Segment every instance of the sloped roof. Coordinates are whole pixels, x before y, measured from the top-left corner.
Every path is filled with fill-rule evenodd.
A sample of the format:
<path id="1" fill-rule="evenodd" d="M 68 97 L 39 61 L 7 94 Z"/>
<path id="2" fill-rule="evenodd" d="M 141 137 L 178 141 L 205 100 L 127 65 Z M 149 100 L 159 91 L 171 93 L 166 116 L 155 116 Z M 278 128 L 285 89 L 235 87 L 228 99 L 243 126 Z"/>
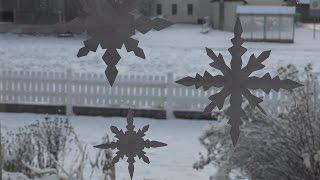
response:
<path id="1" fill-rule="evenodd" d="M 245 2 L 243 3 L 247 4 L 247 1 L 245 0 L 224 0 L 224 2 Z M 218 2 L 221 0 L 211 0 L 211 2 Z"/>
<path id="2" fill-rule="evenodd" d="M 246 5 L 242 6 L 237 6 L 236 14 L 278 14 L 289 15 L 293 15 L 296 13 L 296 9 L 295 7 L 281 6 L 259 6 L 250 5 Z"/>
<path id="3" fill-rule="evenodd" d="M 300 4 L 310 4 L 310 0 L 297 0 L 297 3 Z"/>

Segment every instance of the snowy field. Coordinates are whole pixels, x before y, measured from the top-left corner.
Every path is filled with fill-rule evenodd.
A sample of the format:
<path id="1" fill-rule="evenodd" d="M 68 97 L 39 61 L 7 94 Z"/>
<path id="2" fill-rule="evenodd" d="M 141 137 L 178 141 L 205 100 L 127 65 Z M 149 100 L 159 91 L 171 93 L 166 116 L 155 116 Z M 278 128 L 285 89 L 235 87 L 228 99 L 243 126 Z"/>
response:
<path id="1" fill-rule="evenodd" d="M 134 179 L 139 180 L 192 180 L 196 179 L 201 180 L 208 180 L 210 175 L 212 175 L 215 171 L 214 167 L 207 168 L 201 171 L 197 171 L 192 168 L 193 163 L 198 160 L 198 153 L 203 150 L 198 140 L 205 127 L 215 122 L 203 121 L 177 120 L 158 120 L 143 118 L 134 118 L 134 121 L 136 128 L 141 128 L 147 124 L 151 125 L 145 137 L 151 140 L 158 140 L 167 143 L 167 147 L 151 149 L 145 149 L 150 160 L 150 165 L 144 163 L 142 160 L 136 159 Z M 110 140 L 115 139 L 109 128 L 111 125 L 116 126 L 120 129 L 125 129 L 126 119 L 121 117 L 104 118 L 102 117 L 74 116 L 69 118 L 74 126 L 76 131 L 83 142 L 93 146 L 101 143 L 100 140 L 106 132 L 109 134 Z M 13 130 L 18 127 L 29 124 L 37 120 L 41 120 L 46 115 L 40 115 L 25 113 L 0 113 L 0 121 L 3 131 Z M 126 159 L 122 159 L 116 166 L 116 176 L 117 180 L 129 180 Z"/>
<path id="2" fill-rule="evenodd" d="M 153 31 L 145 35 L 139 34 L 135 35 L 136 39 L 140 40 L 140 46 L 144 49 L 146 56 L 145 60 L 135 57 L 133 53 L 127 53 L 124 46 L 119 52 L 123 59 L 118 63 L 119 74 L 165 74 L 168 72 L 173 72 L 178 75 L 192 75 L 196 73 L 202 73 L 206 70 L 213 71 L 208 66 L 211 60 L 205 53 L 205 47 L 211 48 L 215 51 L 224 55 L 227 62 L 231 59 L 227 50 L 231 45 L 230 39 L 234 33 L 213 30 L 206 34 L 200 34 L 201 26 L 195 25 L 175 25 L 161 31 Z M 84 36 L 79 36 L 72 38 L 44 37 L 37 37 L 26 35 L 0 34 L 0 64 L 2 69 L 22 70 L 33 70 L 46 71 L 50 70 L 59 71 L 65 71 L 68 67 L 78 72 L 95 72 L 104 73 L 105 68 L 105 64 L 101 58 L 104 52 L 102 49 L 98 49 L 97 53 L 91 52 L 88 56 L 80 58 L 75 57 L 78 51 L 83 45 L 82 42 L 85 38 Z M 319 60 L 320 54 L 320 31 L 317 32 L 317 38 L 315 41 L 312 35 L 313 31 L 310 26 L 296 29 L 295 43 L 291 44 L 271 43 L 258 43 L 250 42 L 243 44 L 249 50 L 244 56 L 244 61 L 248 60 L 252 52 L 257 54 L 265 50 L 272 50 L 271 57 L 266 61 L 267 67 L 264 69 L 274 73 L 278 67 L 292 63 L 301 68 L 308 63 L 313 63 L 317 70 L 320 66 Z"/>
<path id="3" fill-rule="evenodd" d="M 136 39 L 140 40 L 140 46 L 145 50 L 146 60 L 135 57 L 133 53 L 129 53 L 123 48 L 119 51 L 122 58 L 118 65 L 119 74 L 155 74 L 164 75 L 170 71 L 180 76 L 193 75 L 197 73 L 202 73 L 206 70 L 215 73 L 208 65 L 211 60 L 205 53 L 205 47 L 211 48 L 218 53 L 222 53 L 228 63 L 231 58 L 227 50 L 231 45 L 230 39 L 233 35 L 232 33 L 213 30 L 206 34 L 200 34 L 201 26 L 193 25 L 175 25 L 161 32 L 153 31 L 145 35 L 137 34 Z M 168 120 L 158 120 L 142 118 L 135 118 L 136 127 L 139 128 L 146 124 L 150 124 L 150 129 L 146 137 L 155 140 L 159 140 L 169 144 L 168 147 L 147 150 L 151 162 L 148 166 L 141 161 L 137 161 L 134 176 L 135 180 L 207 180 L 213 174 L 215 169 L 211 167 L 201 171 L 197 171 L 192 168 L 193 163 L 198 159 L 198 152 L 203 151 L 198 139 L 206 126 L 213 122 L 204 121 Z M 69 68 L 77 72 L 91 72 L 104 73 L 105 65 L 101 58 L 104 52 L 101 48 L 95 53 L 91 52 L 88 56 L 80 58 L 76 57 L 77 52 L 83 45 L 84 36 L 78 36 L 71 38 L 64 38 L 7 34 L 0 34 L 0 69 L 48 71 L 64 71 Z M 268 71 L 274 74 L 279 67 L 292 63 L 302 69 L 307 63 L 313 63 L 315 70 L 320 72 L 320 31 L 317 32 L 317 39 L 313 40 L 311 28 L 305 27 L 296 29 L 295 43 L 291 44 L 271 43 L 257 43 L 249 42 L 244 44 L 248 51 L 243 58 L 246 62 L 252 53 L 258 54 L 265 50 L 272 50 L 271 57 L 264 63 L 268 66 L 262 72 Z M 116 117 L 112 118 L 73 116 L 70 120 L 83 141 L 92 145 L 98 144 L 102 136 L 107 132 L 111 133 L 109 129 L 110 125 L 115 125 L 121 128 L 125 128 L 125 118 Z M 5 131 L 27 124 L 39 119 L 45 115 L 5 113 L 0 113 L 0 120 Z M 129 180 L 126 161 L 122 161 L 116 165 L 117 180 Z"/>

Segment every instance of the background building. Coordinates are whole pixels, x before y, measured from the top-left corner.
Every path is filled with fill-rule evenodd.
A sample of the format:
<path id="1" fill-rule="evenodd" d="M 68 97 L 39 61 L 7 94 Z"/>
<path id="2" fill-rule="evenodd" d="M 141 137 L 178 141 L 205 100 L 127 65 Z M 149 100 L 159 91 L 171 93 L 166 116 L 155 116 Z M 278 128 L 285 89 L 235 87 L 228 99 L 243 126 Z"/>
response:
<path id="1" fill-rule="evenodd" d="M 242 5 L 273 6 L 278 6 L 287 5 L 290 0 L 143 0 L 138 9 L 141 13 L 148 16 L 159 16 L 176 23 L 183 23 L 202 24 L 205 17 L 207 17 L 212 27 L 218 29 L 232 31 L 236 18 L 236 12 L 237 6 Z M 77 0 L 0 0 L 0 32 L 9 31 L 27 31 L 35 31 L 29 28 L 35 28 L 37 25 L 40 29 L 46 27 L 42 25 L 50 25 L 62 21 L 68 21 L 75 17 L 78 9 L 76 5 Z M 307 15 L 308 9 L 308 5 L 300 4 L 297 8 L 301 15 L 301 20 L 305 22 L 309 20 Z M 306 4 L 308 0 L 303 0 Z M 31 30 L 24 30 L 27 28 Z"/>
<path id="2" fill-rule="evenodd" d="M 296 7 L 268 6 L 262 6 L 248 5 L 246 6 L 237 6 L 237 16 L 240 18 L 244 32 L 242 37 L 248 41 L 255 41 L 276 42 L 294 43 L 295 27 L 295 21 Z"/>
<path id="3" fill-rule="evenodd" d="M 75 0 L 0 0 L 0 32 L 12 32 L 21 33 L 19 32 L 30 33 L 39 32 L 44 33 L 48 33 L 51 31 L 52 25 L 58 22 L 70 20 L 76 16 L 76 8 L 73 7 Z"/>
<path id="4" fill-rule="evenodd" d="M 213 28 L 227 30 L 232 31 L 234 22 L 235 24 L 237 6 L 242 5 L 247 5 L 270 6 L 280 6 L 285 4 L 285 1 L 281 0 L 153 0 L 151 16 L 161 16 L 167 19 L 176 23 L 196 23 L 201 24 L 203 18 L 209 16 Z"/>
<path id="5" fill-rule="evenodd" d="M 315 18 L 310 16 L 310 0 L 297 0 L 299 1 L 295 1 L 291 4 L 296 6 L 299 19 L 299 21 L 306 23 L 316 22 L 320 22 L 320 18 Z"/>
<path id="6" fill-rule="evenodd" d="M 18 24 L 51 24 L 60 21 L 64 18 L 65 14 L 65 0 L 0 0 L 1 4 L 0 8 L 1 16 L 2 21 L 15 23 Z"/>

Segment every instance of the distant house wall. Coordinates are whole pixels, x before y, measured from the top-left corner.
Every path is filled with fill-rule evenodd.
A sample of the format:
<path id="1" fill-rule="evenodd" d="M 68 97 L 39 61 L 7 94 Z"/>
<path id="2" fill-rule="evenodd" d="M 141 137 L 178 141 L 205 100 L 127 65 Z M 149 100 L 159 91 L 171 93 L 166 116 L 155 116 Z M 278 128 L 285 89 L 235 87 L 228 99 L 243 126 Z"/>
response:
<path id="1" fill-rule="evenodd" d="M 0 21 L 6 21 L 4 20 L 8 13 L 8 12 L 12 13 L 14 16 L 13 22 L 16 24 L 53 24 L 61 20 L 63 16 L 65 9 L 65 0 L 0 0 Z"/>
<path id="2" fill-rule="evenodd" d="M 154 0 L 153 9 L 152 7 L 153 11 L 152 15 L 155 16 L 161 16 L 173 22 L 178 23 L 197 23 L 199 19 L 203 13 L 201 13 L 199 0 Z M 173 14 L 172 10 L 175 3 L 177 7 L 177 13 Z M 192 7 L 192 14 L 188 14 L 188 7 L 189 3 Z M 159 8 L 161 9 L 161 13 L 159 13 Z"/>
<path id="3" fill-rule="evenodd" d="M 284 1 L 282 0 L 247 0 L 245 1 L 249 4 L 247 5 L 258 5 L 273 6 L 280 6 L 284 4 Z"/>
<path id="4" fill-rule="evenodd" d="M 211 5 L 211 9 L 210 13 L 211 23 L 213 28 L 218 29 L 219 27 L 219 21 L 220 23 L 219 14 L 219 3 L 212 3 Z"/>
<path id="5" fill-rule="evenodd" d="M 238 5 L 242 5 L 245 3 L 241 1 L 228 1 L 230 2 L 225 2 L 225 4 L 224 9 L 225 7 L 224 14 L 224 24 L 223 29 L 229 31 L 233 31 L 233 29 L 236 19 L 236 9 Z M 220 20 L 219 15 L 219 2 L 213 2 L 211 6 L 211 21 L 212 19 L 213 28 L 219 28 L 219 24 Z"/>
<path id="6" fill-rule="evenodd" d="M 224 26 L 224 30 L 233 31 L 234 25 L 236 21 L 236 9 L 238 5 L 242 5 L 245 3 L 241 2 L 228 2 L 226 6 L 225 5 L 224 21 L 225 19 Z"/>
<path id="7" fill-rule="evenodd" d="M 219 22 L 219 2 L 212 2 L 212 0 L 154 0 L 153 3 L 153 8 L 152 6 L 153 11 L 152 16 L 161 16 L 173 22 L 178 23 L 200 23 L 204 17 L 209 16 L 214 28 L 218 28 Z M 224 29 L 228 30 L 232 30 L 233 24 L 235 21 L 235 11 L 237 5 L 243 5 L 245 1 L 237 0 L 233 1 L 225 1 L 225 22 Z M 187 7 L 189 3 L 193 5 L 193 15 L 188 15 Z M 172 4 L 177 4 L 178 10 L 177 14 L 175 15 L 172 14 Z M 158 9 L 157 6 L 161 6 L 161 14 L 157 14 Z"/>
<path id="8" fill-rule="evenodd" d="M 202 17 L 210 16 L 211 12 L 213 11 L 212 6 L 211 0 L 199 0 L 199 8 L 200 6 L 199 14 L 199 18 L 204 18 Z"/>
<path id="9" fill-rule="evenodd" d="M 0 0 L 0 11 L 12 11 L 16 5 L 16 1 L 14 0 Z"/>
<path id="10" fill-rule="evenodd" d="M 15 23 L 20 24 L 53 24 L 59 21 L 62 17 L 64 10 L 64 0 L 17 0 L 18 2 L 18 6 L 16 10 L 16 18 Z"/>
<path id="11" fill-rule="evenodd" d="M 219 0 L 211 1 L 213 0 L 154 0 L 153 7 L 152 6 L 153 11 L 152 16 L 161 16 L 173 22 L 178 23 L 198 23 L 204 17 L 209 16 L 212 24 L 214 28 L 218 28 L 220 19 L 219 6 Z M 261 5 L 280 6 L 284 4 L 283 0 L 248 0 L 244 1 L 240 0 L 224 0 L 224 24 L 223 29 L 225 30 L 232 31 L 236 18 L 236 9 L 238 5 L 243 5 L 246 1 L 248 5 Z M 194 10 L 193 15 L 187 15 L 187 4 L 193 4 L 193 8 Z M 172 4 L 177 4 L 177 9 L 178 11 L 176 15 L 172 15 Z M 161 14 L 157 14 L 157 6 L 161 6 Z"/>
<path id="12" fill-rule="evenodd" d="M 16 1 L 14 0 L 0 0 L 0 22 L 13 22 L 14 20 L 14 10 L 16 6 Z"/>
<path id="13" fill-rule="evenodd" d="M 69 21 L 77 17 L 78 17 L 79 14 L 78 14 L 81 8 L 81 5 L 79 4 L 79 0 L 63 0 L 64 2 L 64 17 L 65 21 Z"/>

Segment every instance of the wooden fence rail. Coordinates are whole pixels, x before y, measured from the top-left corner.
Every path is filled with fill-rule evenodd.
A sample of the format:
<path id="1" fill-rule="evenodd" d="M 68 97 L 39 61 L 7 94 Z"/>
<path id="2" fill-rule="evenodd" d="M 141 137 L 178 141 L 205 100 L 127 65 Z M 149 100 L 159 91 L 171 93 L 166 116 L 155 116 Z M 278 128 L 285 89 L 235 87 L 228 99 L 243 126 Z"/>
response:
<path id="1" fill-rule="evenodd" d="M 104 74 L 86 73 L 77 73 L 67 69 L 67 72 L 40 72 L 18 71 L 1 71 L 0 78 L 0 103 L 7 104 L 45 105 L 61 105 L 66 106 L 67 114 L 72 114 L 72 107 L 76 106 L 93 107 L 106 107 L 119 108 L 128 107 L 137 108 L 166 110 L 169 115 L 173 110 L 178 111 L 197 111 L 201 112 L 209 102 L 208 97 L 218 91 L 218 89 L 213 88 L 205 92 L 202 89 L 188 88 L 173 82 L 179 78 L 170 73 L 166 76 L 138 75 L 119 75 L 113 87 L 112 88 L 108 85 Z M 269 103 L 273 103 L 277 105 L 276 101 L 284 97 L 284 93 L 277 93 L 271 92 L 268 96 L 258 90 L 255 94 L 261 97 Z"/>

